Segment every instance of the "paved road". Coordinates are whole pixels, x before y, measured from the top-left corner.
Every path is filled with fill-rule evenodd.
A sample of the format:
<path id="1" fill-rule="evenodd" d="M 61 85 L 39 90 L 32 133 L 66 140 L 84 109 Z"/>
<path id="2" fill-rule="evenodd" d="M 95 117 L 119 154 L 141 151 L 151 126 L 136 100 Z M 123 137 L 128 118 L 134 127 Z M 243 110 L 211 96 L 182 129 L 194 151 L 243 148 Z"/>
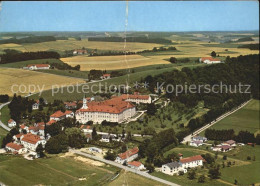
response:
<path id="1" fill-rule="evenodd" d="M 9 131 L 11 130 L 7 125 L 3 124 L 1 120 L 0 121 L 0 126 L 6 130 Z M 5 106 L 9 104 L 11 102 L 6 102 L 8 103 L 5 103 L 1 105 L 0 106 L 0 110 Z"/>
<path id="2" fill-rule="evenodd" d="M 176 184 L 168 181 L 151 175 L 147 173 L 130 168 L 126 166 L 124 166 L 113 161 L 102 159 L 104 158 L 96 157 L 96 156 L 85 153 L 78 150 L 76 150 L 70 149 L 69 151 L 76 154 L 84 156 L 88 158 L 90 158 L 99 161 L 125 170 L 139 175 L 147 178 L 150 179 L 157 181 L 164 184 L 174 186 L 179 186 Z"/>
<path id="3" fill-rule="evenodd" d="M 246 102 L 245 102 L 242 104 L 236 109 L 228 112 L 224 114 L 219 117 L 214 121 L 212 121 L 212 122 L 205 125 L 191 134 L 185 137 L 183 141 L 181 143 L 185 144 L 186 142 L 190 142 L 192 137 L 197 135 L 205 130 L 210 127 L 217 123 L 223 119 L 237 111 L 242 108 L 248 103 L 252 100 L 251 99 L 249 100 Z"/>

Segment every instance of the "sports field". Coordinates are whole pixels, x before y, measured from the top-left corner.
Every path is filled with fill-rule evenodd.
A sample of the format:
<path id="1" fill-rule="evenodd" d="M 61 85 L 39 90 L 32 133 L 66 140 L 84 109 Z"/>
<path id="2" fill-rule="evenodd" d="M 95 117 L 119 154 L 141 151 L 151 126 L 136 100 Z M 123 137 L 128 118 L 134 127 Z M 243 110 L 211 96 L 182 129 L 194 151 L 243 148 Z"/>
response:
<path id="1" fill-rule="evenodd" d="M 47 158 L 34 160 L 35 161 L 28 161 L 22 157 L 10 155 L 11 156 L 0 155 L 0 181 L 7 185 L 89 185 L 93 186 L 98 185 L 102 185 L 110 181 L 110 179 L 114 177 L 115 174 L 118 169 L 111 167 L 107 167 L 107 165 L 97 166 L 91 164 L 85 161 L 81 161 L 81 159 L 76 159 L 73 157 L 61 157 L 55 156 Z"/>
<path id="2" fill-rule="evenodd" d="M 19 92 L 16 94 L 23 95 L 28 95 L 29 92 L 33 93 L 33 89 L 29 90 L 29 85 L 37 87 L 38 88 L 34 91 L 39 93 L 39 90 L 44 90 L 51 89 L 52 85 L 68 85 L 80 83 L 84 83 L 86 81 L 79 79 L 61 76 L 50 74 L 20 69 L 2 68 L 0 68 L 0 92 L 3 93 L 7 94 L 12 96 L 14 92 Z M 17 86 L 21 86 L 20 92 Z M 14 91 L 12 91 L 12 86 L 13 88 Z"/>
<path id="3" fill-rule="evenodd" d="M 236 133 L 242 130 L 246 130 L 253 133 L 259 132 L 260 127 L 259 120 L 259 107 L 260 101 L 258 100 L 251 100 L 246 106 L 227 117 L 217 123 L 210 128 L 219 130 L 224 129 L 234 129 L 234 130 Z"/>

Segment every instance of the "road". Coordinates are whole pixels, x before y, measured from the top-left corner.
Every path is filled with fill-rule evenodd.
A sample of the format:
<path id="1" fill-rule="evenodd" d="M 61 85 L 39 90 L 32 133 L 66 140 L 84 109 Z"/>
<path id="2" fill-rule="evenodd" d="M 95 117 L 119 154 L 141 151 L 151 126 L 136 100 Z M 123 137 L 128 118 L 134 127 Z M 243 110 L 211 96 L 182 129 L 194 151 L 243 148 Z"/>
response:
<path id="1" fill-rule="evenodd" d="M 0 126 L 6 130 L 9 131 L 11 130 L 9 127 L 2 123 L 1 119 L 0 121 Z M 11 102 L 6 102 L 8 103 L 5 103 L 1 105 L 0 106 L 0 110 L 5 106 L 9 104 Z"/>
<path id="2" fill-rule="evenodd" d="M 210 127 L 217 123 L 223 119 L 237 111 L 242 108 L 248 103 L 252 100 L 251 99 L 249 100 L 246 102 L 245 102 L 239 106 L 239 107 L 234 110 L 228 112 L 222 115 L 216 119 L 216 120 L 209 123 L 205 125 L 191 134 L 185 137 L 183 141 L 180 143 L 186 144 L 184 143 L 190 142 L 192 137 L 197 135 L 205 130 Z"/>
<path id="3" fill-rule="evenodd" d="M 147 178 L 150 179 L 154 180 L 167 185 L 173 186 L 177 186 L 179 185 L 168 181 L 151 175 L 147 173 L 130 168 L 126 166 L 124 166 L 113 161 L 102 159 L 104 158 L 96 157 L 96 156 L 85 153 L 78 150 L 76 150 L 70 149 L 69 151 L 76 154 L 99 161 L 119 168 L 139 175 Z"/>

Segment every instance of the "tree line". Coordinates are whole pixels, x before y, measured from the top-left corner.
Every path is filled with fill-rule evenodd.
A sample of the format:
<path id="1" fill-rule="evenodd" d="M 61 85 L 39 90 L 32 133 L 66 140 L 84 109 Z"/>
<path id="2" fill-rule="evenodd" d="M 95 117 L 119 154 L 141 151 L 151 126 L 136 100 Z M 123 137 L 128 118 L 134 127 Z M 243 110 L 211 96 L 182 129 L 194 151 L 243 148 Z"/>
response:
<path id="1" fill-rule="evenodd" d="M 0 64 L 4 64 L 9 63 L 23 61 L 39 59 L 45 59 L 52 58 L 59 59 L 60 57 L 60 56 L 57 52 L 51 51 L 39 51 L 37 52 L 25 52 L 17 53 L 11 52 L 13 53 L 7 53 L 0 55 Z"/>
<path id="2" fill-rule="evenodd" d="M 238 48 L 247 48 L 251 50 L 259 50 L 259 43 L 257 44 L 247 44 L 238 46 Z"/>
<path id="3" fill-rule="evenodd" d="M 52 41 L 56 41 L 56 38 L 53 36 L 28 36 L 30 37 L 26 37 L 18 39 L 15 37 L 8 39 L 6 39 L 0 40 L 0 44 L 4 44 L 13 43 L 17 44 L 32 43 L 38 43 Z"/>
<path id="4" fill-rule="evenodd" d="M 0 103 L 5 103 L 9 101 L 9 96 L 6 94 L 2 95 L 0 95 Z"/>

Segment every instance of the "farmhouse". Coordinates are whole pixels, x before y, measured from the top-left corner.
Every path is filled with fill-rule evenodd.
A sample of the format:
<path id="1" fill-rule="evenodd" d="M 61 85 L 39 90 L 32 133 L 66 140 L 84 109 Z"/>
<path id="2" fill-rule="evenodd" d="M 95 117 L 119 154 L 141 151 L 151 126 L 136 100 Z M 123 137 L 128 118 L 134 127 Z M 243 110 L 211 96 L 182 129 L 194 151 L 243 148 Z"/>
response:
<path id="1" fill-rule="evenodd" d="M 64 113 L 60 110 L 57 111 L 50 116 L 50 120 L 54 120 L 59 121 L 61 120 L 70 117 L 68 118 L 72 118 L 74 117 L 74 113 L 72 111 L 66 110 Z"/>
<path id="2" fill-rule="evenodd" d="M 198 155 L 194 156 L 186 158 L 181 158 L 180 161 L 182 163 L 182 167 L 185 168 L 191 168 L 199 166 L 201 166 L 204 164 L 202 163 L 206 161 L 204 159 L 201 155 Z"/>
<path id="3" fill-rule="evenodd" d="M 5 150 L 13 153 L 16 154 L 22 154 L 27 152 L 27 150 L 21 145 L 15 143 L 9 142 L 11 143 L 6 144 L 5 148 L 7 149 Z"/>
<path id="4" fill-rule="evenodd" d="M 37 146 L 40 144 L 42 144 L 43 148 L 45 146 L 46 142 L 45 140 L 40 138 L 40 136 L 29 133 L 28 134 L 24 134 L 20 139 L 21 139 L 21 144 L 26 148 L 29 150 L 34 151 L 36 151 Z"/>
<path id="5" fill-rule="evenodd" d="M 121 123 L 136 114 L 136 109 L 134 105 L 132 103 L 124 101 L 120 99 L 116 98 L 111 98 L 113 99 L 98 102 L 94 101 L 87 103 L 87 99 L 83 97 L 83 104 L 82 108 L 76 111 L 76 120 L 81 123 L 85 124 L 89 121 L 93 121 L 95 123 L 101 123 L 105 120 L 109 122 L 116 122 Z"/>
<path id="6" fill-rule="evenodd" d="M 217 58 L 207 57 L 203 57 L 198 60 L 202 63 L 211 64 L 221 63 L 221 60 Z"/>
<path id="7" fill-rule="evenodd" d="M 199 141 L 203 142 L 207 141 L 207 138 L 205 137 L 199 136 L 195 136 L 191 138 L 193 142 L 194 141 Z"/>
<path id="8" fill-rule="evenodd" d="M 12 119 L 9 119 L 8 122 L 8 127 L 12 127 L 16 126 L 16 122 Z"/>
<path id="9" fill-rule="evenodd" d="M 198 147 L 203 145 L 203 142 L 201 141 L 191 141 L 190 144 L 190 146 Z"/>
<path id="10" fill-rule="evenodd" d="M 81 55 L 89 53 L 86 51 L 88 50 L 83 49 L 77 49 L 73 51 L 73 55 Z"/>
<path id="11" fill-rule="evenodd" d="M 229 151 L 233 148 L 231 146 L 227 145 L 219 145 L 217 146 L 212 148 L 213 151 L 216 151 L 225 152 Z"/>
<path id="12" fill-rule="evenodd" d="M 76 101 L 72 101 L 74 102 L 64 102 L 65 106 L 65 108 L 70 110 L 71 109 L 76 109 L 77 108 L 77 104 Z"/>
<path id="13" fill-rule="evenodd" d="M 182 163 L 175 161 L 177 162 L 173 162 L 162 165 L 161 171 L 166 174 L 171 175 L 177 174 L 180 172 L 178 171 L 183 171 L 185 174 L 187 171 L 187 169 L 183 169 L 182 164 Z"/>
<path id="14" fill-rule="evenodd" d="M 104 74 L 99 78 L 104 79 L 110 79 L 111 75 L 109 74 Z"/>
<path id="15" fill-rule="evenodd" d="M 222 145 L 228 145 L 233 147 L 236 146 L 236 142 L 233 140 L 229 140 L 227 141 L 222 143 Z"/>
<path id="16" fill-rule="evenodd" d="M 138 147 L 133 147 L 135 148 L 126 151 L 126 152 L 119 154 L 115 161 L 116 162 L 122 164 L 132 161 L 138 157 L 138 153 L 139 151 Z"/>
<path id="17" fill-rule="evenodd" d="M 24 124 L 23 124 L 21 125 L 20 126 L 19 131 L 21 134 L 24 130 L 25 131 L 28 133 L 29 131 L 29 127 Z"/>
<path id="18" fill-rule="evenodd" d="M 23 134 L 19 133 L 21 134 L 14 135 L 13 138 L 14 139 L 16 143 L 20 143 L 20 139 Z"/>
<path id="19" fill-rule="evenodd" d="M 31 64 L 26 67 L 24 67 L 24 69 L 35 70 L 43 70 L 50 69 L 50 65 L 48 64 Z"/>
<path id="20" fill-rule="evenodd" d="M 37 100 L 32 106 L 32 110 L 35 110 L 39 109 L 39 100 Z"/>
<path id="21" fill-rule="evenodd" d="M 36 135 L 43 136 L 44 136 L 45 123 L 44 122 L 40 122 L 40 123 L 35 124 L 35 126 L 30 126 L 29 128 L 29 132 Z"/>
<path id="22" fill-rule="evenodd" d="M 128 162 L 127 165 L 131 168 L 138 170 L 144 170 L 145 168 L 143 164 L 141 162 L 137 161 L 131 161 L 133 162 Z"/>

